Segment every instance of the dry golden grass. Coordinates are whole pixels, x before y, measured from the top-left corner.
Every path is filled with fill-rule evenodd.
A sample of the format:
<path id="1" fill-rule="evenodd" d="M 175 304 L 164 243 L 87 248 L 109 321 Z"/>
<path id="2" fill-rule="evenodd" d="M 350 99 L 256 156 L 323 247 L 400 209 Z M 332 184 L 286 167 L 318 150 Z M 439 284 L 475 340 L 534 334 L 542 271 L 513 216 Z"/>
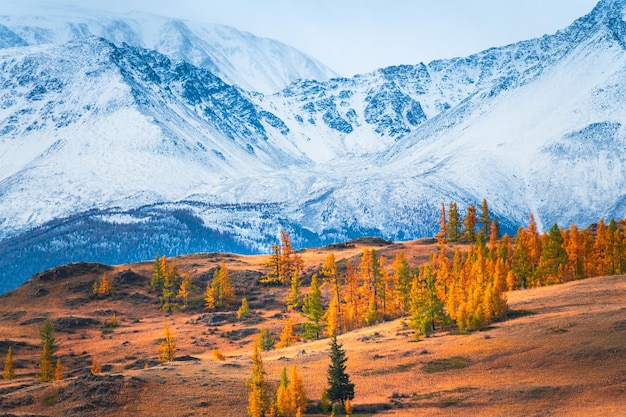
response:
<path id="1" fill-rule="evenodd" d="M 147 415 L 176 416 L 245 416 L 248 390 L 244 383 L 250 372 L 250 355 L 258 327 L 268 327 L 276 337 L 282 325 L 285 288 L 255 286 L 255 276 L 245 271 L 261 271 L 265 258 L 218 254 L 199 254 L 177 258 L 179 268 L 204 282 L 224 256 L 238 292 L 252 298 L 253 318 L 244 321 L 230 320 L 210 325 L 203 321 L 202 307 L 170 315 L 159 311 L 155 295 L 145 291 L 151 271 L 151 262 L 114 267 L 108 274 L 112 277 L 129 268 L 141 277 L 125 285 L 113 279 L 114 296 L 98 300 L 89 296 L 90 284 L 102 271 L 82 273 L 54 281 L 32 281 L 0 299 L 0 316 L 2 332 L 0 362 L 12 344 L 18 379 L 0 382 L 0 413 L 26 413 L 51 416 L 124 416 Z M 348 372 L 356 386 L 355 410 L 369 414 L 378 410 L 380 415 L 407 416 L 626 416 L 626 276 L 587 279 L 558 286 L 508 293 L 514 317 L 483 332 L 461 335 L 440 332 L 417 343 L 398 320 L 339 336 L 348 354 Z M 262 354 L 270 382 L 277 384 L 282 367 L 296 364 L 310 398 L 318 401 L 325 386 L 329 341 L 325 338 Z M 95 319 L 104 324 L 115 311 L 120 326 L 109 330 L 95 324 L 55 331 L 67 378 L 44 386 L 34 379 L 39 352 L 39 331 L 42 318 L 78 317 Z M 391 262 L 395 251 L 403 249 L 412 264 L 423 262 L 436 248 L 420 241 L 375 248 Z M 179 357 L 191 356 L 190 360 L 159 365 L 155 358 L 165 322 L 173 332 Z M 318 249 L 302 252 L 308 276 L 318 269 L 330 250 Z M 338 260 L 352 258 L 355 265 L 364 246 L 333 251 Z M 95 353 L 104 372 L 91 377 L 89 371 Z M 226 355 L 224 362 L 213 359 L 214 349 Z"/>

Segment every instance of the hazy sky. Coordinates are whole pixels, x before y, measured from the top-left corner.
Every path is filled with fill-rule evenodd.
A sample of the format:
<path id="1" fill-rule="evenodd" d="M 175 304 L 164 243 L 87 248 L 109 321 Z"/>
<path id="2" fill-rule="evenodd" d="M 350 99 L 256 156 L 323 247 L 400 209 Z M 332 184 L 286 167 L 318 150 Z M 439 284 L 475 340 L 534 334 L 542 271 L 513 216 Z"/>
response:
<path id="1" fill-rule="evenodd" d="M 294 46 L 318 59 L 342 75 L 347 76 L 390 65 L 409 64 L 466 55 L 488 48 L 553 33 L 591 11 L 598 0 L 275 0 L 50 0 L 46 3 L 71 4 L 120 13 L 138 10 L 162 15 L 212 23 L 227 24 L 260 36 L 272 38 Z M 18 0 L 0 0 L 0 12 L 4 12 L 7 2 Z M 28 0 L 19 0 L 22 7 Z"/>

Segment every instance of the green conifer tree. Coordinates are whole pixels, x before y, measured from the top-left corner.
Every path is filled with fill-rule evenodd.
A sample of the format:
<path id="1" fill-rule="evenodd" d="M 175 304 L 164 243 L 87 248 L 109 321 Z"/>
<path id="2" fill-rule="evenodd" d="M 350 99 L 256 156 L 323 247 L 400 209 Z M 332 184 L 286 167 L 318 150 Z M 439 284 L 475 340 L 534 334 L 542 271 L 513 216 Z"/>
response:
<path id="1" fill-rule="evenodd" d="M 489 234 L 491 226 L 491 220 L 489 212 L 488 204 L 486 199 L 482 200 L 480 215 L 478 219 L 479 229 L 479 234 L 484 242 L 488 241 Z"/>
<path id="2" fill-rule="evenodd" d="M 563 281 L 562 273 L 564 272 L 569 261 L 565 247 L 564 239 L 558 226 L 555 223 L 550 229 L 545 242 L 542 247 L 541 257 L 539 267 L 539 275 L 541 275 L 540 281 L 542 285 L 559 283 Z"/>
<path id="3" fill-rule="evenodd" d="M 151 277 L 150 284 L 150 289 L 158 293 L 162 291 L 164 276 L 164 272 L 162 269 L 162 259 L 157 252 L 153 268 L 153 273 Z"/>
<path id="4" fill-rule="evenodd" d="M 462 231 L 462 227 L 459 213 L 458 208 L 456 203 L 452 202 L 449 204 L 448 217 L 448 240 L 451 242 L 457 242 L 461 237 Z"/>
<path id="5" fill-rule="evenodd" d="M 322 330 L 322 319 L 324 315 L 324 309 L 322 305 L 320 288 L 319 287 L 319 280 L 316 273 L 312 277 L 311 287 L 309 293 L 305 298 L 303 309 L 303 313 L 306 319 L 306 321 L 301 325 L 304 331 L 303 336 L 306 339 L 318 339 Z"/>
<path id="6" fill-rule="evenodd" d="M 54 376 L 54 368 L 53 364 L 56 360 L 55 354 L 57 350 L 56 340 L 53 334 L 52 324 L 50 320 L 46 319 L 44 325 L 40 331 L 40 335 L 42 351 L 39 367 L 39 373 L 38 377 L 41 382 L 49 382 L 53 380 Z"/>
<path id="7" fill-rule="evenodd" d="M 298 309 L 302 305 L 301 284 L 301 277 L 297 269 L 293 274 L 291 280 L 291 289 L 286 301 L 288 311 L 289 310 L 294 310 Z"/>
<path id="8" fill-rule="evenodd" d="M 338 344 L 336 334 L 331 337 L 331 346 L 330 357 L 331 363 L 328 369 L 328 375 L 327 379 L 328 383 L 327 396 L 329 401 L 333 404 L 339 402 L 344 406 L 346 400 L 353 400 L 354 396 L 354 384 L 350 382 L 350 378 L 346 371 L 346 362 L 347 360 L 346 353 L 341 344 Z"/>
<path id="9" fill-rule="evenodd" d="M 261 350 L 264 351 L 269 351 L 273 349 L 274 349 L 274 341 L 270 332 L 269 328 L 262 328 L 260 333 L 259 336 L 259 345 Z"/>

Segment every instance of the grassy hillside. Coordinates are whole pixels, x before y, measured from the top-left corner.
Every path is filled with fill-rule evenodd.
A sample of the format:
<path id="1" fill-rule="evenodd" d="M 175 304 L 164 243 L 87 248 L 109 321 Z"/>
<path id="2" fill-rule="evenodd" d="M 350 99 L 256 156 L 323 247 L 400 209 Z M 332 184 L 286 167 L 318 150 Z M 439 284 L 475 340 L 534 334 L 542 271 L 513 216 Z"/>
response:
<path id="1" fill-rule="evenodd" d="M 170 315 L 160 311 L 158 297 L 147 290 L 153 264 L 143 263 L 110 267 L 96 264 L 73 264 L 39 274 L 15 291 L 0 297 L 0 362 L 11 345 L 18 377 L 10 381 L 0 380 L 0 415 L 103 416 L 161 415 L 166 416 L 243 416 L 246 412 L 248 390 L 244 381 L 250 374 L 252 344 L 261 326 L 269 327 L 275 337 L 280 332 L 287 288 L 259 285 L 265 258 L 224 254 L 199 254 L 175 259 L 180 271 L 190 272 L 197 287 L 188 310 Z M 570 416 L 623 415 L 626 411 L 623 400 L 626 390 L 626 275 L 576 281 L 562 285 L 508 293 L 510 317 L 484 331 L 465 334 L 444 331 L 418 342 L 399 319 L 339 336 L 348 355 L 347 370 L 356 386 L 355 408 L 358 413 L 404 416 L 506 415 L 513 416 L 566 415 Z M 326 383 L 329 340 L 321 339 L 262 354 L 270 382 L 277 384 L 282 367 L 296 363 L 314 410 Z M 365 240 L 346 245 L 302 251 L 305 268 L 305 288 L 330 251 L 335 253 L 338 260 L 354 258 L 355 262 L 364 248 L 375 248 L 379 254 L 393 260 L 394 252 L 402 249 L 412 265 L 423 262 L 438 248 L 426 241 L 390 244 Z M 249 319 L 237 320 L 235 312 L 204 312 L 201 293 L 223 259 L 230 270 L 238 299 L 246 295 L 254 312 Z M 65 380 L 44 384 L 36 381 L 40 329 L 46 317 L 52 321 L 65 371 Z M 160 365 L 155 359 L 165 323 L 173 330 L 179 361 Z M 105 272 L 112 280 L 114 294 L 106 298 L 92 297 L 92 284 Z M 90 366 L 95 355 L 104 372 L 91 376 Z M 121 326 L 115 328 L 105 327 L 115 312 Z M 225 361 L 216 361 L 211 353 L 215 348 L 227 356 Z"/>

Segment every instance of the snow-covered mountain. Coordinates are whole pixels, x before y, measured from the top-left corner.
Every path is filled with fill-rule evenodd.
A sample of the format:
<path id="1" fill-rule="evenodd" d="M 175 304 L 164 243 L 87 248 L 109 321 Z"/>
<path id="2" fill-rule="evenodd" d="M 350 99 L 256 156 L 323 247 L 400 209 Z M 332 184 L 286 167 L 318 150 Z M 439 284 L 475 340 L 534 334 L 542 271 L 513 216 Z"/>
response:
<path id="1" fill-rule="evenodd" d="M 209 70 L 227 83 L 236 85 L 246 90 L 267 93 L 277 92 L 297 79 L 327 80 L 338 75 L 320 62 L 292 47 L 271 39 L 261 38 L 228 26 L 193 22 L 136 12 L 123 15 L 106 14 L 81 8 L 42 3 L 37 3 L 37 15 L 32 15 L 32 4 L 27 3 L 14 12 L 16 5 L 10 1 L 3 7 L 11 7 L 12 14 L 7 14 L 0 3 L 0 47 L 51 44 L 62 44 L 73 40 L 84 39 L 94 36 L 103 38 L 119 45 L 123 43 L 130 45 L 158 51 L 174 60 L 183 60 L 195 66 Z"/>
<path id="2" fill-rule="evenodd" d="M 626 105 L 623 99 L 626 86 L 626 0 L 603 0 L 587 15 L 556 34 L 483 51 L 469 57 L 387 68 L 349 78 L 297 80 L 274 94 L 246 91 L 250 87 L 219 70 L 197 61 L 181 47 L 159 49 L 147 28 L 164 27 L 160 18 L 142 20 L 141 29 L 111 31 L 104 38 L 96 20 L 80 28 L 85 36 L 68 36 L 58 18 L 45 41 L 36 42 L 34 23 L 20 26 L 12 16 L 0 21 L 0 132 L 0 267 L 10 288 L 38 269 L 73 260 L 116 262 L 152 258 L 157 252 L 171 254 L 208 250 L 266 251 L 281 226 L 289 230 L 298 245 L 322 244 L 367 233 L 400 240 L 433 234 L 441 202 L 475 203 L 487 197 L 493 214 L 509 230 L 526 222 L 530 212 L 546 228 L 553 223 L 587 225 L 602 217 L 626 217 Z M 114 37 L 111 33 L 135 33 L 141 41 Z"/>

